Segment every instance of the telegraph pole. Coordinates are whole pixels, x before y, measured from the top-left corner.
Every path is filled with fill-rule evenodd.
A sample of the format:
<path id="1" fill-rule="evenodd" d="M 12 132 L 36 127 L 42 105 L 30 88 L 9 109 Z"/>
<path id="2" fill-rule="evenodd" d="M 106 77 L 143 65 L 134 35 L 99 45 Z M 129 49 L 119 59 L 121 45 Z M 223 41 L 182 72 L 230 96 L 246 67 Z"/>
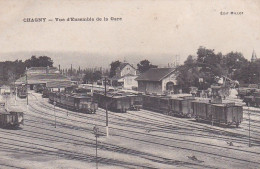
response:
<path id="1" fill-rule="evenodd" d="M 107 81 L 107 79 L 105 76 L 105 92 L 106 106 L 106 130 L 107 138 L 109 136 L 109 132 L 108 123 L 108 116 L 107 103 L 107 97 L 106 99 L 107 93 L 106 85 Z"/>
<path id="2" fill-rule="evenodd" d="M 99 128 L 96 126 L 94 126 L 93 129 L 94 134 L 96 138 L 96 169 L 98 169 L 98 155 L 97 150 L 98 144 L 97 139 L 99 136 Z"/>
<path id="3" fill-rule="evenodd" d="M 27 98 L 26 96 L 27 100 L 27 110 L 28 108 L 28 101 L 29 103 L 28 96 L 28 82 L 27 71 L 27 67 L 26 69 L 26 75 L 25 73 L 26 77 L 26 92 Z"/>
<path id="4" fill-rule="evenodd" d="M 55 100 L 53 104 L 54 106 L 54 110 L 55 122 L 55 129 L 56 127 L 56 112 L 55 107 L 56 103 Z"/>
<path id="5" fill-rule="evenodd" d="M 249 110 L 249 106 L 248 108 L 248 112 L 249 120 L 249 147 L 251 147 L 250 133 L 250 114 L 251 114 Z"/>
<path id="6" fill-rule="evenodd" d="M 16 106 L 17 98 L 17 87 L 15 87 L 15 104 Z"/>

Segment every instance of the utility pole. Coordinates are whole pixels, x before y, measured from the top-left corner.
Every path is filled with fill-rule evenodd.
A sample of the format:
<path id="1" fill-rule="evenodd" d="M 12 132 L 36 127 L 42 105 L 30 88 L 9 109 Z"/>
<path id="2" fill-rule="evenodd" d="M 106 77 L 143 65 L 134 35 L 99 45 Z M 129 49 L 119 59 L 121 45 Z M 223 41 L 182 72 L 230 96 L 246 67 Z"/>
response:
<path id="1" fill-rule="evenodd" d="M 17 85 L 15 88 L 15 104 L 16 106 L 17 98 Z"/>
<path id="2" fill-rule="evenodd" d="M 53 104 L 54 106 L 54 110 L 55 122 L 55 129 L 56 127 L 56 112 L 55 108 L 56 102 L 55 100 Z"/>
<path id="3" fill-rule="evenodd" d="M 93 130 L 96 140 L 96 169 L 98 169 L 98 155 L 97 151 L 98 143 L 97 139 L 99 136 L 99 129 L 96 125 L 95 127 L 94 125 Z"/>
<path id="4" fill-rule="evenodd" d="M 26 94 L 27 98 L 26 96 L 27 100 L 27 110 L 28 108 L 28 101 L 29 103 L 28 96 L 28 83 L 27 70 L 27 66 L 26 68 L 26 75 L 25 73 L 26 77 Z"/>
<path id="5" fill-rule="evenodd" d="M 109 132 L 108 123 L 108 115 L 107 104 L 108 104 L 107 101 L 107 97 L 106 99 L 107 93 L 106 85 L 107 81 L 107 79 L 105 76 L 105 92 L 106 106 L 106 130 L 107 138 L 109 136 Z"/>
<path id="6" fill-rule="evenodd" d="M 250 114 L 251 114 L 249 110 L 249 106 L 248 108 L 248 112 L 249 120 L 249 147 L 251 147 L 250 133 Z"/>

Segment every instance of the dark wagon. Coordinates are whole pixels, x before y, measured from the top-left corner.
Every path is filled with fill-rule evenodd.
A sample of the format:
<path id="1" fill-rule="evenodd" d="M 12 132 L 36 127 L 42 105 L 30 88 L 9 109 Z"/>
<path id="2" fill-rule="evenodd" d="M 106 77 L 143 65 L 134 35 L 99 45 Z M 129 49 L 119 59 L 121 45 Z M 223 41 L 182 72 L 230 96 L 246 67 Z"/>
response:
<path id="1" fill-rule="evenodd" d="M 129 97 L 130 105 L 130 110 L 137 110 L 137 111 L 143 108 L 143 98 L 141 94 L 128 94 L 127 97 Z"/>
<path id="2" fill-rule="evenodd" d="M 177 98 L 171 98 L 170 101 L 170 113 L 168 114 L 173 115 L 174 115 L 182 117 L 191 117 L 192 113 L 192 108 L 191 103 L 196 99 L 193 97 L 181 97 Z"/>
<path id="3" fill-rule="evenodd" d="M 19 86 L 17 89 L 17 96 L 20 98 L 26 98 L 27 96 L 27 90 L 25 85 L 21 85 L 23 86 Z"/>
<path id="4" fill-rule="evenodd" d="M 236 125 L 237 128 L 242 121 L 243 119 L 243 110 L 242 106 L 236 105 L 233 103 L 225 103 L 213 104 L 209 102 L 203 101 L 193 101 L 192 104 L 193 112 L 193 116 L 197 121 L 201 120 L 219 124 L 224 124 L 229 126 L 232 125 Z"/>
<path id="5" fill-rule="evenodd" d="M 149 110 L 165 114 L 168 114 L 170 110 L 170 99 L 169 97 L 154 95 L 144 95 L 143 98 L 143 108 Z"/>
<path id="6" fill-rule="evenodd" d="M 114 93 L 110 93 L 108 92 L 105 96 L 105 93 L 103 92 L 95 92 L 94 91 L 93 96 L 94 101 L 98 103 L 99 107 L 103 108 L 104 109 L 108 108 L 106 109 L 116 112 L 128 112 L 126 111 L 130 109 L 130 98 L 125 95 L 118 94 L 113 92 Z"/>
<path id="7" fill-rule="evenodd" d="M 49 97 L 49 102 L 56 105 L 69 110 L 77 111 L 85 113 L 95 113 L 98 108 L 98 104 L 93 102 L 91 97 L 84 95 L 70 93 L 54 92 L 50 92 Z"/>
<path id="8" fill-rule="evenodd" d="M 13 109 L 7 110 L 3 107 L 5 107 L 5 104 L 4 103 L 0 103 L 0 127 L 4 128 L 11 127 L 18 127 L 22 124 L 23 124 L 24 119 L 23 118 L 23 112 L 22 112 L 18 110 Z"/>
<path id="9" fill-rule="evenodd" d="M 186 117 L 191 117 L 192 112 L 191 103 L 194 99 L 194 97 L 178 97 L 174 98 L 169 96 L 159 95 L 144 95 L 143 98 L 143 108 L 149 110 L 150 110 L 164 114 L 173 116 Z"/>
<path id="10" fill-rule="evenodd" d="M 260 107 L 260 91 L 259 89 L 255 89 L 255 91 L 249 95 L 248 96 L 244 96 L 244 97 L 243 101 L 245 102 L 247 106 Z"/>

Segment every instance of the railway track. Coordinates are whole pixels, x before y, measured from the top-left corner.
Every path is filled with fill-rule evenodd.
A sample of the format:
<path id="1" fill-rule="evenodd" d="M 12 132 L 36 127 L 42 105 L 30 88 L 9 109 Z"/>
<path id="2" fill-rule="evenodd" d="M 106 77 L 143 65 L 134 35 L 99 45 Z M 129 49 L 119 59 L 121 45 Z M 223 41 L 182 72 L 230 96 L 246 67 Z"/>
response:
<path id="1" fill-rule="evenodd" d="M 115 122 L 118 125 L 123 125 L 128 127 L 132 127 L 145 130 L 150 129 L 148 130 L 155 131 L 161 131 L 170 134 L 178 134 L 201 137 L 208 138 L 212 138 L 224 141 L 230 140 L 231 139 L 223 136 L 221 135 L 224 133 L 219 133 L 218 137 L 203 134 L 199 133 L 190 133 L 185 131 L 195 130 L 194 131 L 206 132 L 205 129 L 192 126 L 188 127 L 176 127 L 176 126 L 181 124 L 178 122 L 174 122 L 176 123 L 172 124 L 174 121 L 173 122 L 172 120 L 170 125 L 165 125 L 165 122 L 161 122 L 160 120 L 155 120 L 145 117 L 143 117 L 139 115 L 135 115 L 128 113 L 127 112 L 127 116 L 133 117 L 135 118 L 124 117 L 123 114 L 115 113 L 110 113 L 109 117 L 110 116 L 112 116 L 111 120 L 110 120 L 113 124 L 114 122 L 113 120 L 117 119 L 119 121 Z M 236 141 L 238 143 L 244 143 L 244 145 L 247 141 L 246 139 L 242 142 L 241 142 L 241 138 L 236 140 L 232 138 L 232 141 Z M 80 113 L 75 113 L 77 114 L 73 115 L 82 118 L 86 118 Z M 93 120 L 100 121 L 100 118 L 89 117 L 86 119 L 91 119 Z M 48 108 L 53 111 L 53 108 L 45 105 L 44 108 Z M 102 116 L 102 114 L 98 117 L 104 117 L 101 119 L 105 119 L 105 115 L 103 114 Z M 208 133 L 212 133 L 216 131 L 210 130 L 209 129 Z M 138 120 L 130 120 L 136 118 L 140 119 Z M 127 122 L 131 122 L 131 125 L 127 124 Z M 103 109 L 99 109 L 99 111 L 104 111 Z M 140 121 L 141 118 L 144 121 Z M 62 112 L 64 111 L 60 110 L 58 110 Z M 122 120 L 124 121 L 122 124 Z M 180 130 L 176 130 L 176 128 L 178 129 Z"/>
<path id="2" fill-rule="evenodd" d="M 123 131 L 124 132 L 131 132 L 133 135 L 133 131 L 127 131 L 123 129 Z M 122 129 L 119 129 L 112 127 L 112 129 L 122 130 Z M 146 135 L 148 135 L 150 137 L 152 135 L 148 134 L 144 134 Z M 143 135 L 143 133 L 138 133 L 142 135 Z M 123 136 L 123 137 L 127 137 L 125 136 Z M 74 113 L 73 116 L 75 115 Z M 166 145 L 169 146 L 171 145 Z M 72 113 L 71 111 L 70 113 Z M 129 139 L 131 139 L 130 137 Z M 120 136 L 120 135 L 119 134 L 119 136 Z M 194 144 L 194 143 L 193 142 L 193 144 Z M 180 147 L 179 146 L 179 148 L 180 148 Z M 121 136 L 121 137 L 122 137 L 122 136 Z"/>
<path id="3" fill-rule="evenodd" d="M 115 123 L 118 125 L 124 125 L 124 126 L 147 130 L 148 126 L 151 131 L 161 131 L 170 134 L 180 134 L 184 135 L 186 134 L 199 137 L 210 138 L 216 139 L 224 141 L 230 140 L 237 143 L 241 143 L 245 144 L 249 141 L 248 140 L 247 136 L 241 135 L 236 135 L 233 133 L 228 132 L 224 130 L 216 131 L 217 129 L 214 128 L 205 130 L 205 128 L 197 127 L 197 123 L 195 121 L 195 126 L 193 125 L 186 127 L 180 125 L 184 125 L 178 121 L 170 121 L 171 125 L 165 125 L 165 121 L 161 121 L 162 117 L 158 117 L 158 119 L 153 119 L 134 114 L 130 112 L 128 112 L 126 117 L 124 117 L 124 114 L 116 113 L 110 113 L 109 117 L 110 116 L 113 116 L 110 121 L 112 122 L 116 119 L 119 120 Z M 192 133 L 188 133 L 189 130 L 198 131 L 203 132 L 214 133 L 213 136 L 209 135 L 210 134 Z M 252 137 L 252 141 L 255 145 L 259 145 L 260 142 L 256 139 Z M 82 118 L 86 118 L 80 113 L 76 113 L 75 116 Z M 99 118 L 89 117 L 87 119 L 98 120 L 101 122 Z M 175 131 L 176 127 L 177 126 L 181 126 L 181 127 L 176 128 L 178 129 L 182 129 L 182 131 L 176 130 Z M 105 116 L 106 115 L 102 114 L 98 117 L 104 117 L 105 120 Z M 168 123 L 170 119 L 166 116 Z M 125 122 L 132 122 L 131 125 Z M 153 114 L 153 112 L 148 112 L 149 114 Z M 139 120 L 129 120 L 131 119 L 139 119 Z M 105 110 L 99 109 L 99 111 L 103 111 Z M 47 107 L 53 110 L 52 107 Z M 122 120 L 124 120 L 124 123 L 121 123 Z M 215 135 L 216 133 L 218 136 L 217 138 Z M 133 122 L 136 126 L 132 125 Z M 140 121 L 141 118 L 144 121 Z M 235 135 L 237 139 L 234 138 Z M 46 109 L 46 105 L 44 106 Z M 229 138 L 232 137 L 232 139 Z M 130 116 L 131 118 L 128 117 Z M 128 120 L 125 119 L 130 119 Z"/>

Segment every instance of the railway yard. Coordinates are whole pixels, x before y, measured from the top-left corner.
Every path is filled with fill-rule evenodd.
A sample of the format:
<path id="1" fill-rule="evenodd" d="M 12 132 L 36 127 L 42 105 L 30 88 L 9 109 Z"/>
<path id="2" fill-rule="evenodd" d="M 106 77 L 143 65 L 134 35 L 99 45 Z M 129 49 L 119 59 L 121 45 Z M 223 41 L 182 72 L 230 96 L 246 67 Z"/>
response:
<path id="1" fill-rule="evenodd" d="M 255 168 L 259 168 L 260 164 L 260 108 L 243 107 L 243 121 L 239 127 L 216 126 L 209 123 L 197 122 L 191 118 L 181 118 L 169 116 L 151 111 L 141 109 L 140 111 L 127 111 L 127 113 L 117 113 L 109 111 L 108 115 L 109 119 L 109 137 L 106 136 L 106 114 L 104 109 L 99 108 L 95 114 L 86 114 L 72 111 L 56 107 L 48 102 L 48 98 L 42 98 L 40 93 L 29 93 L 29 104 L 27 108 L 26 99 L 18 98 L 15 104 L 15 96 L 10 95 L 7 99 L 8 105 L 12 105 L 18 108 L 24 112 L 24 125 L 21 125 L 19 129 L 4 129 L 0 128 L 1 137 L 0 142 L 0 168 L 75 168 L 95 168 L 98 160 L 98 168 L 166 168 Z M 96 140 L 93 130 L 94 125 L 98 127 L 100 131 L 100 135 L 98 138 L 98 157 L 96 160 Z M 248 113 L 250 113 L 250 141 L 251 147 L 249 147 L 249 117 Z"/>

